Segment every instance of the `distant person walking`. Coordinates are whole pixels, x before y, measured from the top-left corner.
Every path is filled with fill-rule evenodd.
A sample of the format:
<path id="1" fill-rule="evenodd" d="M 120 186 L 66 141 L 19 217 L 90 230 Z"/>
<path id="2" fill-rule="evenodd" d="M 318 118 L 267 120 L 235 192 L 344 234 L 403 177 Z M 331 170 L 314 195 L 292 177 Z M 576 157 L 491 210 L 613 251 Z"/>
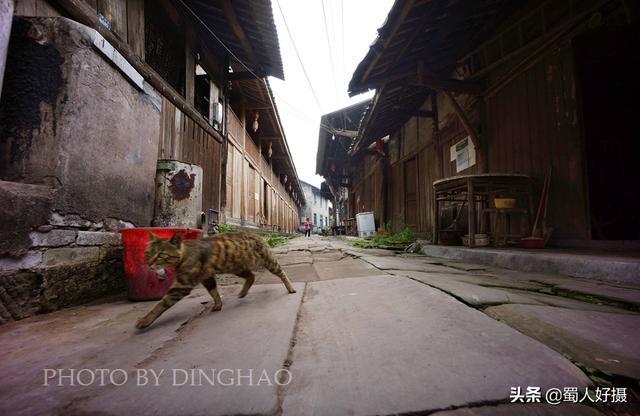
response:
<path id="1" fill-rule="evenodd" d="M 304 221 L 305 237 L 310 237 L 311 233 L 312 225 L 312 223 L 308 217 L 307 216 L 305 223 Z"/>

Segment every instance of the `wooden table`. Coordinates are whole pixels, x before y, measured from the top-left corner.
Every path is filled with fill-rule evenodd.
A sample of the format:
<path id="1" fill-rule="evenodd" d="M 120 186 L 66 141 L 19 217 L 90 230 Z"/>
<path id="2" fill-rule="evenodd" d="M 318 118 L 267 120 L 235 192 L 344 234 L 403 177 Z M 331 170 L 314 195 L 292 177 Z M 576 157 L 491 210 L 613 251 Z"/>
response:
<path id="1" fill-rule="evenodd" d="M 488 206 L 497 195 L 506 195 L 516 198 L 520 204 L 528 207 L 518 209 L 530 217 L 533 211 L 532 186 L 530 177 L 520 174 L 496 173 L 489 173 L 485 174 L 463 175 L 450 177 L 433 182 L 434 194 L 435 231 L 434 242 L 439 245 L 440 231 L 445 230 L 440 228 L 440 208 L 442 202 L 459 202 L 468 204 L 468 225 L 469 247 L 475 247 L 475 236 L 478 229 L 477 218 L 477 211 L 480 210 L 482 219 L 486 213 L 496 212 L 496 208 Z"/>

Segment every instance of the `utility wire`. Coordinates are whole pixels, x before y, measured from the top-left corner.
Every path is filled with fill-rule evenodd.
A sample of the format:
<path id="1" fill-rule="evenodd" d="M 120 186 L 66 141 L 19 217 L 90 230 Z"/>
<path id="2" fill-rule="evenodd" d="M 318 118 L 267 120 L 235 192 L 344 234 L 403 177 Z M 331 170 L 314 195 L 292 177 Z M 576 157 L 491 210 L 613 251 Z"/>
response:
<path id="1" fill-rule="evenodd" d="M 262 80 L 262 77 L 259 76 L 236 55 L 232 51 L 213 31 L 183 0 L 178 0 L 188 12 L 213 36 L 227 52 L 252 75 L 258 80 Z M 322 108 L 310 82 L 294 43 L 290 32 L 279 4 L 276 0 L 288 32 L 299 60 L 317 104 L 322 114 L 323 112 Z M 296 107 L 289 103 L 281 96 L 274 91 L 273 92 L 274 96 L 276 97 L 284 103 L 310 119 L 313 119 L 305 113 L 303 113 Z M 324 128 L 326 131 L 333 134 L 334 130 L 329 126 L 320 124 L 320 127 Z"/>
<path id="2" fill-rule="evenodd" d="M 281 14 L 289 37 L 292 43 L 295 52 L 304 74 L 311 91 L 320 111 L 322 115 L 324 112 L 308 75 L 296 46 L 281 6 L 278 0 L 275 1 Z"/>
<path id="3" fill-rule="evenodd" d="M 341 67 L 343 78 L 344 78 L 346 71 L 346 62 L 345 55 L 346 57 L 345 48 L 345 35 L 344 26 L 345 28 L 344 19 L 344 0 L 340 0 L 341 14 L 341 31 L 342 49 L 341 47 L 342 57 Z M 348 81 L 348 79 L 344 79 L 345 83 L 344 85 L 346 85 Z"/>
<path id="4" fill-rule="evenodd" d="M 324 25 L 326 37 L 327 42 L 332 75 L 334 86 L 336 97 L 336 101 L 339 101 L 338 95 L 339 97 L 338 89 L 335 72 L 335 68 L 333 59 L 333 55 L 329 37 L 329 30 L 328 30 L 326 14 L 325 9 L 325 4 L 324 0 L 322 0 L 322 4 L 323 18 Z"/>

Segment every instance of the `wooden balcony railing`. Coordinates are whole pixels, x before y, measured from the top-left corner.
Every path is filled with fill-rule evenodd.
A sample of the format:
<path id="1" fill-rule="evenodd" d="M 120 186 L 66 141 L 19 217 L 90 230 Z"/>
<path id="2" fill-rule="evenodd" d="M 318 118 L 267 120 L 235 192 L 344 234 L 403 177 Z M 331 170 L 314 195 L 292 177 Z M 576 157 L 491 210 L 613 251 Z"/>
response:
<path id="1" fill-rule="evenodd" d="M 237 144 L 243 149 L 245 145 L 245 130 L 240 120 L 234 112 L 228 107 L 228 114 L 227 125 L 228 133 Z"/>

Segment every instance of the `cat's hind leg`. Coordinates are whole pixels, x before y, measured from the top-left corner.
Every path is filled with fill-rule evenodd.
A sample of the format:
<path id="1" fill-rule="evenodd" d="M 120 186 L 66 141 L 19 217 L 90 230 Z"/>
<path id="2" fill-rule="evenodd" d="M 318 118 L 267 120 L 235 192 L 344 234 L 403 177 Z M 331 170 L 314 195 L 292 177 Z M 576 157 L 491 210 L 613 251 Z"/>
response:
<path id="1" fill-rule="evenodd" d="M 238 296 L 240 298 L 244 298 L 253 284 L 255 280 L 255 276 L 253 272 L 252 272 L 248 270 L 238 274 L 236 275 L 245 279 L 245 282 L 241 291 Z"/>
<path id="2" fill-rule="evenodd" d="M 192 286 L 183 286 L 176 282 L 169 290 L 167 294 L 143 317 L 138 320 L 135 326 L 139 329 L 144 329 L 150 325 L 163 313 L 184 297 L 190 293 L 192 289 Z"/>
<path id="3" fill-rule="evenodd" d="M 282 269 L 278 262 L 273 257 L 266 262 L 265 266 L 270 272 L 279 277 L 285 286 L 289 293 L 296 293 L 296 292 L 286 274 Z"/>
<path id="4" fill-rule="evenodd" d="M 211 311 L 220 311 L 222 308 L 222 302 L 221 298 L 217 289 L 217 283 L 214 275 L 207 278 L 202 282 L 204 286 L 210 294 L 214 300 L 214 304 Z"/>

